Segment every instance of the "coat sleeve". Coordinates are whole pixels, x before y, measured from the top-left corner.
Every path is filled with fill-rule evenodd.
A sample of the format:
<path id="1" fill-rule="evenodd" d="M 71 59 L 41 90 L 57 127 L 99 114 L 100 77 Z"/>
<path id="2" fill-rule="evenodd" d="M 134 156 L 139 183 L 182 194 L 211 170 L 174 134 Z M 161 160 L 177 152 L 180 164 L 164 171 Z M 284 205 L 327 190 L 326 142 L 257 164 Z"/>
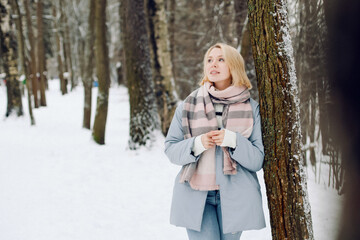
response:
<path id="1" fill-rule="evenodd" d="M 176 110 L 166 137 L 165 140 L 165 153 L 171 162 L 177 165 L 185 165 L 194 162 L 198 160 L 201 154 L 195 158 L 193 151 L 192 153 L 192 148 L 194 144 L 195 137 L 190 138 L 188 139 L 184 139 L 184 135 L 181 122 L 182 117 L 182 113 L 183 103 L 178 105 Z"/>
<path id="2" fill-rule="evenodd" d="M 243 167 L 253 172 L 259 171 L 263 167 L 264 153 L 264 148 L 262 139 L 261 126 L 261 119 L 260 115 L 259 104 L 252 100 L 252 107 L 256 109 L 253 111 L 254 117 L 254 124 L 252 133 L 250 137 L 246 138 L 239 133 L 236 133 L 237 137 L 236 149 L 229 149 L 230 154 L 232 158 L 236 161 Z"/>

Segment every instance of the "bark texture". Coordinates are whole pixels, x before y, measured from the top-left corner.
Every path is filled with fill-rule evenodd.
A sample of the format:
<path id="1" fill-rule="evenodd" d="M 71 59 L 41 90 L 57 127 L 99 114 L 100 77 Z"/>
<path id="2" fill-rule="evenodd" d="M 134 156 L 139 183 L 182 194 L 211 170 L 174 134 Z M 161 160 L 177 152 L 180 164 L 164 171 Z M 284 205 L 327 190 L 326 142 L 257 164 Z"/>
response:
<path id="1" fill-rule="evenodd" d="M 94 35 L 95 5 L 95 0 L 90 0 L 90 11 L 88 19 L 88 28 L 86 36 L 85 45 L 85 56 L 84 60 L 85 64 L 85 70 L 83 73 L 82 79 L 84 88 L 84 103 L 83 124 L 84 128 L 90 129 L 91 125 L 91 119 L 92 97 L 93 72 L 94 62 L 93 60 L 94 56 L 94 39 L 95 33 Z"/>
<path id="2" fill-rule="evenodd" d="M 28 107 L 30 119 L 30 123 L 31 125 L 35 125 L 35 120 L 33 115 L 31 98 L 30 79 L 30 71 L 27 64 L 24 62 L 26 62 L 25 51 L 25 44 L 23 32 L 22 22 L 22 18 L 18 2 L 17 0 L 11 0 L 12 7 L 14 10 L 15 14 L 17 17 L 15 21 L 17 30 L 18 48 L 19 58 L 21 66 L 22 72 L 26 77 L 25 82 L 26 80 L 27 95 L 28 103 Z"/>
<path id="3" fill-rule="evenodd" d="M 70 81 L 71 85 L 71 90 L 73 90 L 74 89 L 76 85 L 74 80 L 74 76 L 72 66 L 72 57 L 71 50 L 70 33 L 68 19 L 66 14 L 66 10 L 64 11 L 65 7 L 64 5 L 64 1 L 59 1 L 60 11 L 61 16 L 60 17 L 60 23 L 62 30 L 62 36 L 63 42 L 62 40 L 63 45 L 64 61 L 64 69 L 66 73 L 67 71 L 66 81 Z"/>
<path id="4" fill-rule="evenodd" d="M 146 9 L 147 9 L 149 29 L 150 50 L 152 61 L 152 74 L 155 87 L 155 94 L 157 102 L 157 107 L 161 123 L 161 129 L 163 134 L 166 135 L 170 126 L 171 120 L 176 108 L 177 99 L 177 95 L 175 91 L 174 81 L 172 71 L 172 66 L 169 39 L 167 23 L 164 2 L 164 0 L 146 0 L 147 5 Z"/>
<path id="5" fill-rule="evenodd" d="M 53 16 L 55 20 L 54 23 L 55 34 L 56 44 L 56 50 L 58 73 L 60 81 L 60 88 L 62 95 L 66 94 L 67 92 L 67 85 L 65 81 L 63 67 L 63 62 L 61 38 L 59 22 L 59 17 L 57 13 L 56 5 L 54 5 L 53 8 Z"/>
<path id="6" fill-rule="evenodd" d="M 20 83 L 18 80 L 19 78 L 18 74 L 17 51 L 17 44 L 13 18 L 12 20 L 11 15 L 11 2 L 8 0 L 1 0 L 2 8 L 0 14 L 0 26 L 2 33 L 2 39 L 0 39 L 2 57 L 3 59 L 3 65 L 4 71 L 6 75 L 7 99 L 7 106 L 6 117 L 15 114 L 19 116 L 23 115 L 23 110 L 21 98 Z"/>
<path id="7" fill-rule="evenodd" d="M 107 0 L 96 0 L 95 5 L 95 38 L 96 50 L 95 54 L 96 64 L 96 69 L 99 86 L 98 87 L 98 91 L 96 113 L 93 129 L 92 135 L 94 140 L 99 144 L 105 144 L 105 130 L 107 117 L 108 107 L 108 99 L 110 83 L 109 64 L 108 49 L 106 35 L 107 31 L 106 22 L 106 10 Z"/>
<path id="8" fill-rule="evenodd" d="M 270 219 L 273 239 L 300 239 L 313 239 L 312 223 L 307 193 L 305 173 L 303 169 L 300 148 L 301 137 L 299 119 L 299 106 L 292 46 L 288 26 L 287 11 L 283 0 L 265 0 L 259 1 L 249 0 L 248 4 L 251 39 L 258 83 L 260 110 L 262 118 L 262 127 L 265 150 L 264 172 L 270 215 Z"/>
<path id="9" fill-rule="evenodd" d="M 45 72 L 45 51 L 44 38 L 43 17 L 43 5 L 42 0 L 38 0 L 37 5 L 37 28 L 38 32 L 37 37 L 37 47 L 38 70 L 40 81 L 40 105 L 42 106 L 46 106 L 46 97 L 45 93 L 46 83 L 44 72 Z"/>
<path id="10" fill-rule="evenodd" d="M 157 127 L 157 114 L 156 103 L 152 78 L 150 59 L 149 41 L 146 28 L 146 18 L 144 10 L 144 0 L 125 0 L 123 5 L 124 9 L 120 12 L 125 15 L 122 18 L 122 23 L 124 38 L 126 69 L 128 88 L 130 100 L 130 132 L 129 149 L 136 149 L 142 145 L 146 145 L 151 142 L 153 130 Z"/>
<path id="11" fill-rule="evenodd" d="M 37 68 L 36 62 L 37 62 L 35 51 L 35 40 L 33 32 L 32 22 L 31 15 L 30 0 L 24 0 L 24 4 L 26 16 L 27 29 L 29 42 L 30 44 L 30 59 L 29 63 L 31 68 L 31 72 L 29 76 L 28 80 L 31 80 L 31 86 L 32 94 L 34 101 L 34 107 L 37 108 L 39 107 L 38 90 Z"/>

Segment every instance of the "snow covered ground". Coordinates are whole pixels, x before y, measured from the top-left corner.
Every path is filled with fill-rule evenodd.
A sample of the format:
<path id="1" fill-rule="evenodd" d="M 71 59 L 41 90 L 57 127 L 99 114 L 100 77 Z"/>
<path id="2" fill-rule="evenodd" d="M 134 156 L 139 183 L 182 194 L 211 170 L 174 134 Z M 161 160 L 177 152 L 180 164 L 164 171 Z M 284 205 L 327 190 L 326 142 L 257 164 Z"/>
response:
<path id="1" fill-rule="evenodd" d="M 173 181 L 180 168 L 169 162 L 163 152 L 163 137 L 157 132 L 157 140 L 151 150 L 145 148 L 138 151 L 127 150 L 129 111 L 127 90 L 123 87 L 114 87 L 110 88 L 109 108 L 106 132 L 106 145 L 100 146 L 91 141 L 91 132 L 82 128 L 83 98 L 82 86 L 64 96 L 59 92 L 59 82 L 51 79 L 47 96 L 47 107 L 34 110 L 36 126 L 31 127 L 27 110 L 27 101 L 23 98 L 25 116 L 20 118 L 12 117 L 8 119 L 0 117 L 0 240 L 108 240 L 123 239 L 180 240 L 187 239 L 186 232 L 183 228 L 178 228 L 169 224 L 169 215 Z M 309 169 L 308 187 L 313 219 L 315 240 L 328 240 L 335 239 L 342 199 L 334 190 L 315 183 L 313 175 Z M 262 172 L 258 172 L 263 194 L 264 207 L 266 211 L 267 229 L 244 232 L 241 239 L 270 240 L 271 236 L 265 191 Z M 6 109 L 6 88 L 0 85 L 0 115 L 4 116 Z M 97 89 L 93 89 L 93 106 L 96 106 Z"/>

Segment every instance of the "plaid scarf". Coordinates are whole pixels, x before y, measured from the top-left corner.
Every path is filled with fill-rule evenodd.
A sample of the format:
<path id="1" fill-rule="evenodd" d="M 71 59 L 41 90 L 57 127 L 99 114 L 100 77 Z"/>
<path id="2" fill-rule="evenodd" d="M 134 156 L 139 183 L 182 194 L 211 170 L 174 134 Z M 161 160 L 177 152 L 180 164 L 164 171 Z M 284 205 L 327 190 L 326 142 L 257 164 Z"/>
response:
<path id="1" fill-rule="evenodd" d="M 216 90 L 214 86 L 209 82 L 205 82 L 203 86 L 193 92 L 185 99 L 182 114 L 182 126 L 184 133 L 184 139 L 186 139 L 200 135 L 219 128 L 216 118 L 215 108 L 213 104 L 219 103 L 224 105 L 222 116 L 223 126 L 227 129 L 239 133 L 248 138 L 251 134 L 253 127 L 253 114 L 249 99 L 250 94 L 247 88 L 243 86 L 239 87 L 235 86 L 231 86 L 222 91 Z M 204 151 L 197 162 L 188 164 L 183 166 L 180 178 L 181 183 L 188 181 L 190 185 L 193 189 L 206 191 L 220 189 L 216 184 L 215 163 L 215 147 Z M 233 175 L 237 173 L 236 166 L 236 162 L 231 158 L 227 147 L 221 147 L 224 153 L 223 164 L 223 171 L 225 175 Z"/>

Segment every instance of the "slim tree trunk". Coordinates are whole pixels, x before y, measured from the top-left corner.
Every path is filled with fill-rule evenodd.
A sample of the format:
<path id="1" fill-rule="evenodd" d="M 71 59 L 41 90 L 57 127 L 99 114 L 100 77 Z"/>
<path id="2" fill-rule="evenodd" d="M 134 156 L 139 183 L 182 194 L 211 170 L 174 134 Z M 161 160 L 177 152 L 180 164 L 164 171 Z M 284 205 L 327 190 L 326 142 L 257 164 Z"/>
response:
<path id="1" fill-rule="evenodd" d="M 15 113 L 18 117 L 23 115 L 23 110 L 21 98 L 20 83 L 19 81 L 17 60 L 17 45 L 16 36 L 14 32 L 13 21 L 11 17 L 11 8 L 10 1 L 6 0 L 1 0 L 1 3 L 3 6 L 2 12 L 0 14 L 0 26 L 2 33 L 2 39 L 0 39 L 2 56 L 3 60 L 3 65 L 6 76 L 7 98 L 7 106 L 6 117 L 7 117 Z"/>
<path id="2" fill-rule="evenodd" d="M 151 71 L 149 44 L 146 27 L 146 19 L 144 11 L 144 0 L 125 0 L 123 8 L 128 11 L 120 11 L 126 16 L 122 16 L 124 28 L 123 30 L 124 40 L 127 78 L 130 101 L 130 132 L 129 149 L 136 149 L 142 145 L 146 145 L 152 141 L 152 131 L 156 128 L 158 123 L 155 97 Z"/>
<path id="3" fill-rule="evenodd" d="M 45 75 L 44 77 L 45 67 L 44 63 L 45 57 L 44 34 L 43 29 L 43 17 L 42 19 L 43 13 L 43 5 L 42 0 L 37 0 L 37 28 L 38 32 L 37 37 L 38 49 L 38 69 L 40 80 L 40 105 L 42 106 L 46 106 L 45 85 Z"/>
<path id="4" fill-rule="evenodd" d="M 35 53 L 35 41 L 33 31 L 30 6 L 30 0 L 24 0 L 25 11 L 26 15 L 26 19 L 28 34 L 28 36 L 30 44 L 30 64 L 31 70 L 29 81 L 31 78 L 31 85 L 32 93 L 34 101 L 34 107 L 37 108 L 39 107 L 38 90 L 37 68 L 36 61 L 37 61 Z"/>
<path id="5" fill-rule="evenodd" d="M 94 61 L 93 63 L 94 55 L 94 27 L 95 21 L 94 23 L 95 17 L 95 0 L 90 0 L 90 11 L 88 19 L 88 30 L 86 35 L 85 46 L 85 56 L 84 60 L 85 64 L 85 70 L 82 79 L 84 87 L 84 104 L 83 125 L 84 128 L 90 129 L 91 125 L 92 96 L 93 73 Z"/>
<path id="6" fill-rule="evenodd" d="M 66 83 L 64 78 L 63 65 L 62 49 L 61 46 L 62 46 L 61 41 L 61 36 L 59 26 L 59 16 L 58 18 L 56 6 L 55 4 L 53 7 L 53 10 L 54 24 L 56 43 L 56 51 L 58 67 L 58 71 L 60 82 L 60 88 L 62 95 L 63 95 L 67 93 L 67 88 Z"/>
<path id="7" fill-rule="evenodd" d="M 168 36 L 168 32 L 165 9 L 163 0 L 146 0 L 147 8 L 146 6 L 148 17 L 149 29 L 150 49 L 152 61 L 152 74 L 155 87 L 155 92 L 158 112 L 160 116 L 162 134 L 166 135 L 170 126 L 171 120 L 176 108 L 177 99 L 177 95 L 175 91 L 174 81 L 172 71 L 172 66 Z"/>
<path id="8" fill-rule="evenodd" d="M 71 58 L 70 49 L 68 49 L 67 28 L 67 20 L 66 15 L 64 12 L 64 1 L 60 0 L 58 6 L 58 11 L 60 16 L 59 19 L 59 29 L 61 29 L 61 31 L 59 31 L 59 35 L 61 40 L 61 47 L 62 62 L 65 82 L 66 94 L 67 92 L 67 87 L 70 79 L 70 83 L 71 81 L 71 74 L 72 74 L 69 57 L 70 58 Z M 71 88 L 72 90 L 72 85 Z"/>
<path id="9" fill-rule="evenodd" d="M 72 64 L 71 44 L 70 39 L 70 33 L 68 20 L 66 14 L 65 15 L 62 7 L 61 9 L 63 18 L 64 36 L 64 54 L 65 52 L 67 57 L 65 59 L 67 67 L 68 77 L 70 81 L 71 85 L 71 90 L 73 90 L 74 89 L 76 84 L 75 84 L 73 71 L 72 66 L 73 62 Z"/>
<path id="10" fill-rule="evenodd" d="M 238 41 L 237 42 L 237 47 L 241 49 L 243 36 L 244 34 L 247 22 L 247 5 L 246 1 L 234 1 L 235 17 L 235 22 L 237 37 Z"/>
<path id="11" fill-rule="evenodd" d="M 273 239 L 290 239 L 294 240 L 313 239 L 312 222 L 307 193 L 306 180 L 301 158 L 300 145 L 301 138 L 299 120 L 299 102 L 297 92 L 297 88 L 292 46 L 289 32 L 286 6 L 282 0 L 248 0 L 249 18 L 252 47 L 257 75 L 262 121 L 263 137 L 265 150 L 264 175 L 266 185 Z"/>
<path id="12" fill-rule="evenodd" d="M 18 49 L 21 68 L 26 77 L 26 84 L 28 99 L 28 106 L 30 118 L 30 121 L 31 125 L 35 125 L 35 120 L 33 116 L 32 107 L 31 97 L 30 82 L 29 83 L 30 77 L 30 72 L 27 64 L 25 64 L 25 58 L 26 60 L 25 53 L 25 43 L 23 33 L 22 20 L 20 9 L 17 0 L 11 0 L 12 2 L 12 6 L 15 11 L 16 16 L 17 14 L 16 22 L 15 20 L 18 36 Z"/>
<path id="13" fill-rule="evenodd" d="M 106 23 L 106 10 L 107 0 L 96 0 L 95 7 L 95 37 L 96 51 L 95 55 L 96 63 L 96 69 L 98 81 L 99 82 L 98 91 L 96 113 L 93 129 L 93 137 L 95 141 L 99 144 L 105 144 L 105 130 L 107 117 L 108 105 L 108 98 L 110 83 L 109 64 L 108 49 L 106 37 L 107 30 Z"/>
<path id="14" fill-rule="evenodd" d="M 258 96 L 257 81 L 256 76 L 253 70 L 255 67 L 253 56 L 251 49 L 251 43 L 249 29 L 248 19 L 247 15 L 248 11 L 247 6 L 247 1 L 234 1 L 235 21 L 235 26 L 237 41 L 237 47 L 244 59 L 245 63 L 245 67 L 247 75 L 253 87 L 250 91 L 252 96 L 256 100 L 258 100 Z"/>

